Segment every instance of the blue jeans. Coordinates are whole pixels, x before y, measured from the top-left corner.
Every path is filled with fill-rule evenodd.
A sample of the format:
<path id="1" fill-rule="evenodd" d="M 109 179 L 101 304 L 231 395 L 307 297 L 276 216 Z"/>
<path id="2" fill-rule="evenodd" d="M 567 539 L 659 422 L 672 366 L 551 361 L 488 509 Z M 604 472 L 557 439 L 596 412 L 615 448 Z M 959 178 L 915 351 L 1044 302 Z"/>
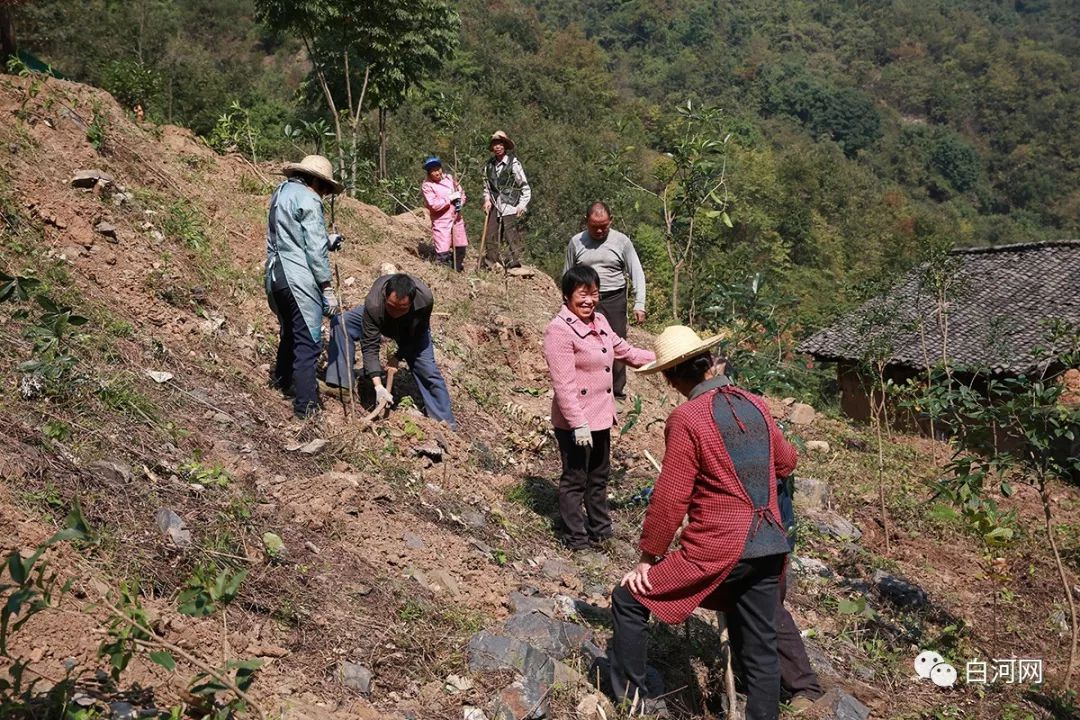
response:
<path id="1" fill-rule="evenodd" d="M 435 362 L 431 337 L 429 329 L 413 342 L 407 343 L 399 340 L 397 356 L 405 361 L 416 380 L 427 415 L 433 419 L 445 422 L 457 431 L 456 420 L 452 412 L 448 389 L 445 381 Z M 363 306 L 345 313 L 345 322 L 350 341 L 349 354 L 350 359 L 355 366 L 355 345 L 363 331 Z"/>

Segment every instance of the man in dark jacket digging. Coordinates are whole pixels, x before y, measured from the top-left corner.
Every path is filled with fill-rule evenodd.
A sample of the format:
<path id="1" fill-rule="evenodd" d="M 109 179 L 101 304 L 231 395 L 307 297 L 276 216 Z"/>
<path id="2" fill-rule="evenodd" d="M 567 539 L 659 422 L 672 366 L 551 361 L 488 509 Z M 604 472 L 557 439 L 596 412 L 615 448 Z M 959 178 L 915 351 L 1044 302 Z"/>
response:
<path id="1" fill-rule="evenodd" d="M 456 430 L 458 425 L 452 411 L 447 385 L 435 362 L 430 331 L 430 321 L 434 301 L 430 288 L 420 280 L 403 272 L 379 277 L 371 288 L 363 305 L 345 312 L 345 322 L 350 340 L 349 356 L 355 359 L 355 342 L 360 341 L 364 375 L 373 381 L 377 401 L 393 404 L 393 396 L 383 383 L 385 372 L 380 359 L 381 338 L 385 336 L 397 342 L 396 359 L 405 361 L 415 378 L 428 416 L 446 423 Z"/>

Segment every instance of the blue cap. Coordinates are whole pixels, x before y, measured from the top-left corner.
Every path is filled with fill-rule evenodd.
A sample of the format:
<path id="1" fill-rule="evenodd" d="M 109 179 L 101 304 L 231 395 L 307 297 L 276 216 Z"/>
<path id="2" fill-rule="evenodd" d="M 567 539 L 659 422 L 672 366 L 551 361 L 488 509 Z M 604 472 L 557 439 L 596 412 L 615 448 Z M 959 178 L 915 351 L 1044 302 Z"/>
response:
<path id="1" fill-rule="evenodd" d="M 423 167 L 426 171 L 430 171 L 435 166 L 442 167 L 442 162 L 440 158 L 436 156 L 430 156 L 423 161 Z"/>

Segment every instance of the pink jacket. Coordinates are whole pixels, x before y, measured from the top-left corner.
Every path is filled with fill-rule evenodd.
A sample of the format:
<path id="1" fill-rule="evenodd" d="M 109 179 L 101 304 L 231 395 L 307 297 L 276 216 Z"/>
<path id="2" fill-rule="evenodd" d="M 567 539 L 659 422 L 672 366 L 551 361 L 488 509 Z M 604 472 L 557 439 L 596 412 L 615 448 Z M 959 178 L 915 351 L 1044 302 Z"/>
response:
<path id="1" fill-rule="evenodd" d="M 544 333 L 543 348 L 554 390 L 551 414 L 552 423 L 557 428 L 568 430 L 587 424 L 592 431 L 609 429 L 616 422 L 616 410 L 612 390 L 612 363 L 616 358 L 635 368 L 655 360 L 654 352 L 634 347 L 614 333 L 605 317 L 597 312 L 591 327 L 583 322 L 564 305 L 548 325 Z"/>
<path id="2" fill-rule="evenodd" d="M 422 185 L 422 190 L 432 225 L 432 237 L 436 252 L 443 253 L 449 251 L 451 247 L 461 247 L 468 246 L 464 222 L 460 214 L 455 211 L 449 199 L 450 194 L 455 191 L 455 182 L 452 176 L 445 174 L 439 184 L 426 179 Z M 462 204 L 467 199 L 462 189 Z"/>

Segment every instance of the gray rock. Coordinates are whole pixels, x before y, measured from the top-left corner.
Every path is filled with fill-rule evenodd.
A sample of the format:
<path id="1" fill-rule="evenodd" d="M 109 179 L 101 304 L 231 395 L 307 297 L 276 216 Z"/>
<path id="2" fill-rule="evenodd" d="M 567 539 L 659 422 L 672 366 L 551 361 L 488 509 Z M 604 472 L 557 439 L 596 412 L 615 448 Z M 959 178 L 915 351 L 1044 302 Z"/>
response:
<path id="1" fill-rule="evenodd" d="M 415 456 L 422 457 L 426 457 L 430 459 L 434 462 L 441 462 L 443 455 L 442 449 L 436 442 L 431 442 L 421 446 L 417 446 L 412 449 Z"/>
<path id="2" fill-rule="evenodd" d="M 541 572 L 548 578 L 557 580 L 567 576 L 576 576 L 578 571 L 574 565 L 560 558 L 550 558 L 543 561 L 541 568 Z"/>
<path id="3" fill-rule="evenodd" d="M 192 536 L 185 523 L 174 511 L 168 508 L 160 508 L 155 513 L 155 521 L 160 531 L 167 536 L 174 546 L 180 549 L 184 549 L 190 546 L 192 541 Z"/>
<path id="4" fill-rule="evenodd" d="M 927 593 L 920 587 L 902 578 L 891 575 L 880 569 L 872 575 L 872 581 L 883 597 L 899 607 L 911 609 L 925 607 L 929 601 Z"/>
<path id="5" fill-rule="evenodd" d="M 118 483 L 127 483 L 131 481 L 132 477 L 130 468 L 126 465 L 119 462 L 107 460 L 98 460 L 89 464 L 88 469 L 93 475 L 99 479 L 109 482 Z"/>
<path id="6" fill-rule="evenodd" d="M 806 450 L 813 453 L 821 453 L 826 454 L 830 452 L 830 446 L 827 441 L 819 440 L 810 440 L 805 443 Z"/>
<path id="7" fill-rule="evenodd" d="M 833 688 L 815 702 L 813 708 L 822 714 L 816 715 L 822 720 L 868 720 L 871 710 L 851 695 L 839 688 Z"/>
<path id="8" fill-rule="evenodd" d="M 338 667 L 338 673 L 339 679 L 344 685 L 357 691 L 366 694 L 370 692 L 373 675 L 371 670 L 357 663 L 346 661 L 342 661 Z"/>
<path id="9" fill-rule="evenodd" d="M 804 638 L 804 645 L 812 667 L 817 674 L 837 677 L 838 674 L 831 660 L 820 645 L 816 641 L 811 638 Z"/>
<path id="10" fill-rule="evenodd" d="M 71 187 L 82 188 L 93 188 L 100 181 L 109 184 L 114 182 L 112 176 L 100 170 L 93 169 L 87 170 L 78 170 L 70 182 Z"/>
<path id="11" fill-rule="evenodd" d="M 470 639 L 467 653 L 470 671 L 480 671 L 515 670 L 521 677 L 500 693 L 494 704 L 493 711 L 496 718 L 509 718 L 513 720 L 523 720 L 527 717 L 540 718 L 547 714 L 546 703 L 540 702 L 554 681 L 556 674 L 556 662 L 545 653 L 529 644 L 515 638 L 495 635 L 482 630 Z M 544 617 L 532 612 L 533 617 Z M 530 716 L 529 711 L 535 708 L 534 712 Z"/>
<path id="12" fill-rule="evenodd" d="M 403 534 L 403 540 L 407 548 L 418 550 L 426 549 L 426 544 L 419 536 L 412 532 L 406 530 Z"/>
<path id="13" fill-rule="evenodd" d="M 136 709 L 132 704 L 126 702 L 118 701 L 109 703 L 110 713 L 112 720 L 134 720 L 138 717 L 138 713 Z"/>
<path id="14" fill-rule="evenodd" d="M 100 222 L 94 226 L 94 231 L 110 240 L 114 241 L 118 240 L 118 236 L 116 227 L 110 223 L 106 222 Z"/>
<path id="15" fill-rule="evenodd" d="M 816 413 L 813 407 L 804 403 L 793 403 L 789 411 L 787 418 L 792 424 L 801 425 L 807 425 L 813 422 L 816 416 Z"/>
<path id="16" fill-rule="evenodd" d="M 808 577 L 814 577 L 831 578 L 835 575 L 830 568 L 820 559 L 791 555 L 792 567 L 799 576 Z"/>
<path id="17" fill-rule="evenodd" d="M 794 503 L 797 510 L 801 512 L 824 512 L 829 509 L 831 498 L 831 488 L 827 482 L 810 477 L 796 476 L 795 485 Z"/>
<path id="18" fill-rule="evenodd" d="M 813 524 L 819 532 L 841 540 L 858 541 L 863 535 L 856 525 L 836 512 L 831 510 L 819 514 L 812 519 Z"/>
<path id="19" fill-rule="evenodd" d="M 488 720 L 488 718 L 480 708 L 467 705 L 463 707 L 463 720 Z"/>
<path id="20" fill-rule="evenodd" d="M 591 630 L 584 626 L 566 622 L 549 617 L 541 613 L 528 612 L 517 614 L 508 619 L 505 624 L 506 632 L 512 637 L 527 643 L 553 657 L 560 660 L 580 649 L 585 642 L 590 640 L 592 636 Z"/>
<path id="21" fill-rule="evenodd" d="M 475 529 L 479 529 L 485 527 L 487 523 L 485 515 L 480 511 L 470 508 L 466 508 L 457 513 L 457 517 L 467 526 Z"/>
<path id="22" fill-rule="evenodd" d="M 556 613 L 556 604 L 554 599 L 540 596 L 527 596 L 519 592 L 513 592 L 509 595 L 508 604 L 514 613 L 519 614 L 537 612 L 549 616 L 554 616 Z"/>
<path id="23" fill-rule="evenodd" d="M 317 454 L 319 452 L 326 446 L 327 442 L 325 439 L 318 438 L 313 440 L 299 448 L 299 450 L 302 454 L 311 455 Z"/>

